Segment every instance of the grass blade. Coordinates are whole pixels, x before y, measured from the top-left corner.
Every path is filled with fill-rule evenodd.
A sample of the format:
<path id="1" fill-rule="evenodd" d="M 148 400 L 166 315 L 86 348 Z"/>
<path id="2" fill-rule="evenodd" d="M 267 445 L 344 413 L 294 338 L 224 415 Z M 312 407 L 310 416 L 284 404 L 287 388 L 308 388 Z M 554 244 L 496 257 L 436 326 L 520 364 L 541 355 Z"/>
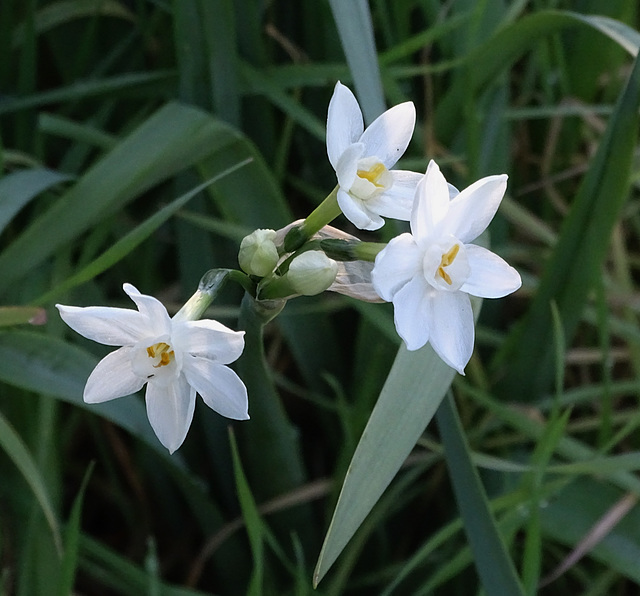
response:
<path id="1" fill-rule="evenodd" d="M 59 554 L 62 554 L 62 543 L 58 521 L 48 492 L 46 483 L 35 462 L 21 438 L 7 419 L 0 412 L 0 446 L 19 470 L 32 491 L 41 508 L 52 534 L 53 540 Z"/>
<path id="2" fill-rule="evenodd" d="M 55 297 L 95 277 L 115 264 L 155 232 L 159 227 L 192 199 L 196 195 L 218 180 L 250 162 L 250 158 L 224 171 L 176 199 L 161 209 L 118 241 L 93 261 L 40 298 L 34 301 L 39 304 L 46 304 Z"/>
<path id="3" fill-rule="evenodd" d="M 59 596 L 67 596 L 73 592 L 74 581 L 77 565 L 78 556 L 82 506 L 85 492 L 94 464 L 91 462 L 85 474 L 80 488 L 73 504 L 65 533 L 64 555 L 61 564 L 61 574 L 57 592 Z"/>
<path id="4" fill-rule="evenodd" d="M 464 527 L 473 553 L 476 566 L 486 593 L 504 596 L 524 596 L 524 592 L 514 567 L 490 511 L 486 496 L 477 472 L 471 461 L 468 445 L 451 394 L 441 404 L 436 414 L 438 426 L 445 449 L 446 460 L 460 512 L 464 522 Z"/>
<path id="5" fill-rule="evenodd" d="M 554 375 L 553 352 L 547 348 L 553 344 L 553 324 L 550 303 L 555 300 L 564 326 L 564 336 L 570 341 L 580 319 L 590 290 L 606 256 L 612 229 L 627 198 L 630 184 L 630 172 L 637 139 L 638 107 L 640 100 L 640 60 L 636 59 L 635 65 L 625 89 L 621 95 L 606 131 L 561 230 L 560 236 L 542 276 L 538 289 L 524 320 L 511 335 L 503 353 L 511 353 L 503 387 L 507 393 L 518 394 L 525 398 L 535 399 L 548 389 Z"/>
<path id="6" fill-rule="evenodd" d="M 6 287 L 46 259 L 57 249 L 107 216 L 122 208 L 139 194 L 179 171 L 196 163 L 235 140 L 239 136 L 234 130 L 200 110 L 176 103 L 165 106 L 156 112 L 81 177 L 76 184 L 28 227 L 0 256 L 1 283 Z"/>

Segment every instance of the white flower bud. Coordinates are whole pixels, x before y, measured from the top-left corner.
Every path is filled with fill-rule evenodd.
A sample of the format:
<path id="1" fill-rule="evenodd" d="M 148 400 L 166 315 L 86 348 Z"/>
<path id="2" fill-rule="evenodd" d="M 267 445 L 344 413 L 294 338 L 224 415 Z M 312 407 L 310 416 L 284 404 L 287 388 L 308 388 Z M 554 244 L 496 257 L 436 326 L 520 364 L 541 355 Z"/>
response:
<path id="1" fill-rule="evenodd" d="M 336 262 L 328 257 L 321 251 L 306 251 L 299 255 L 291 263 L 287 275 L 287 279 L 296 292 L 303 295 L 311 296 L 322 292 L 328 289 L 335 281 L 338 270 L 338 266 Z"/>
<path id="2" fill-rule="evenodd" d="M 248 274 L 263 277 L 267 275 L 273 271 L 279 259 L 278 251 L 274 241 L 276 237 L 276 231 L 268 229 L 257 229 L 242 240 L 239 251 L 238 260 L 241 268 Z"/>

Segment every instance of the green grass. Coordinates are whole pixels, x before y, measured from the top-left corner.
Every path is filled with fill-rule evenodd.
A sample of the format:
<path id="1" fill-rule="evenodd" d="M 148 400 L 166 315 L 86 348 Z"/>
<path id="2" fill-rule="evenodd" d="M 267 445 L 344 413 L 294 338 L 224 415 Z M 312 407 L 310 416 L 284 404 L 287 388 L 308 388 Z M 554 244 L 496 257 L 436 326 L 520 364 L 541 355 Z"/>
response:
<path id="1" fill-rule="evenodd" d="M 636 282 L 640 280 L 640 205 L 638 128 L 640 16 L 635 2 L 382 0 L 273 2 L 218 0 L 9 0 L 0 9 L 0 594 L 237 595 L 603 594 L 632 595 L 639 590 L 640 442 L 640 322 Z M 456 375 L 428 348 L 412 354 L 400 348 L 390 307 L 329 294 L 293 300 L 266 326 L 240 288 L 227 284 L 206 315 L 247 333 L 247 351 L 235 367 L 249 388 L 251 422 L 230 423 L 199 403 L 185 444 L 170 457 L 148 426 L 141 395 L 93 406 L 81 401 L 85 378 L 107 350 L 70 332 L 59 318 L 53 304 L 127 306 L 121 284 L 129 282 L 177 311 L 209 268 L 236 268 L 239 239 L 256 228 L 280 228 L 312 211 L 336 184 L 323 144 L 327 105 L 337 79 L 355 90 L 368 123 L 387 106 L 412 99 L 417 111 L 416 133 L 400 167 L 423 171 L 432 157 L 459 188 L 489 174 L 509 174 L 508 194 L 490 230 L 492 248 L 520 270 L 524 287 L 504 300 L 485 300 L 478 318 L 476 348 L 464 378 Z M 365 239 L 383 243 L 405 228 L 391 222 Z M 343 217 L 334 225 L 357 234 Z"/>

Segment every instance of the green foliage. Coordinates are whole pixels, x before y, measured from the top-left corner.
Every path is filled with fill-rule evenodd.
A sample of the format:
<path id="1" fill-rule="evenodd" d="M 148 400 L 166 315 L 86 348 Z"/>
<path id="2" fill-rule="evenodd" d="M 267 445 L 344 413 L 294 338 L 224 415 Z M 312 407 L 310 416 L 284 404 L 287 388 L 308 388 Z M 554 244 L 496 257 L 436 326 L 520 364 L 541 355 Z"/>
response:
<path id="1" fill-rule="evenodd" d="M 383 0 L 274 2 L 218 0 L 32 0 L 0 4 L 0 593 L 161 595 L 292 594 L 635 594 L 638 590 L 640 463 L 640 326 L 638 320 L 639 239 L 638 110 L 640 102 L 639 13 L 637 2 Z M 323 142 L 327 105 L 337 79 L 354 89 L 368 123 L 388 106 L 412 99 L 418 114 L 416 133 L 399 167 L 423 172 L 432 157 L 461 189 L 482 175 L 509 173 L 509 190 L 491 230 L 492 248 L 521 271 L 524 287 L 506 300 L 484 300 L 476 332 L 476 350 L 464 377 L 456 376 L 428 346 L 414 353 L 400 347 L 389 305 L 363 303 L 333 293 L 293 300 L 266 313 L 229 283 L 206 314 L 246 333 L 246 351 L 234 366 L 249 388 L 250 422 L 229 422 L 198 403 L 187 441 L 170 457 L 150 428 L 140 395 L 89 406 L 81 399 L 88 374 L 108 350 L 67 331 L 53 304 L 130 306 L 121 291 L 124 281 L 162 299 L 171 314 L 180 308 L 208 268 L 236 268 L 240 239 L 256 228 L 280 228 L 310 213 L 336 185 Z M 383 243 L 406 228 L 391 221 L 369 240 Z M 335 226 L 357 233 L 341 216 Z"/>

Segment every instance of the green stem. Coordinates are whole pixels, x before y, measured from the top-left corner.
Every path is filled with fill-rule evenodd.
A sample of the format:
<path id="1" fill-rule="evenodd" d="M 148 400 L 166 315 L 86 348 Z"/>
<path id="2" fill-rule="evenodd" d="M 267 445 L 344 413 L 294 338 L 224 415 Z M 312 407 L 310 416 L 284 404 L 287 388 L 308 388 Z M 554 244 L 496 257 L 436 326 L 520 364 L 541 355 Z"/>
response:
<path id="1" fill-rule="evenodd" d="M 290 252 L 294 251 L 303 245 L 308 239 L 342 213 L 337 201 L 338 187 L 337 185 L 328 196 L 323 201 L 305 220 L 302 224 L 291 229 L 286 236 L 284 243 L 285 252 Z"/>
<path id="2" fill-rule="evenodd" d="M 174 321 L 185 320 L 199 320 L 216 297 L 228 279 L 240 284 L 250 295 L 255 295 L 256 285 L 247 275 L 240 271 L 220 268 L 207 271 L 202 277 L 199 283 L 198 289 L 173 317 Z"/>
<path id="3" fill-rule="evenodd" d="M 257 302 L 247 293 L 242 300 L 239 324 L 245 331 L 245 348 L 237 364 L 238 372 L 247 388 L 250 406 L 250 420 L 242 424 L 240 430 L 244 438 L 243 447 L 245 465 L 251 484 L 260 500 L 271 498 L 289 491 L 304 482 L 304 472 L 297 433 L 288 418 L 266 363 L 263 343 L 265 326 L 282 308 L 284 301 Z"/>
<path id="4" fill-rule="evenodd" d="M 384 243 L 362 242 L 358 240 L 328 239 L 324 239 L 320 241 L 320 249 L 324 251 L 330 258 L 340 261 L 355 261 L 359 260 L 364 261 L 373 262 L 379 252 L 388 245 Z"/>

